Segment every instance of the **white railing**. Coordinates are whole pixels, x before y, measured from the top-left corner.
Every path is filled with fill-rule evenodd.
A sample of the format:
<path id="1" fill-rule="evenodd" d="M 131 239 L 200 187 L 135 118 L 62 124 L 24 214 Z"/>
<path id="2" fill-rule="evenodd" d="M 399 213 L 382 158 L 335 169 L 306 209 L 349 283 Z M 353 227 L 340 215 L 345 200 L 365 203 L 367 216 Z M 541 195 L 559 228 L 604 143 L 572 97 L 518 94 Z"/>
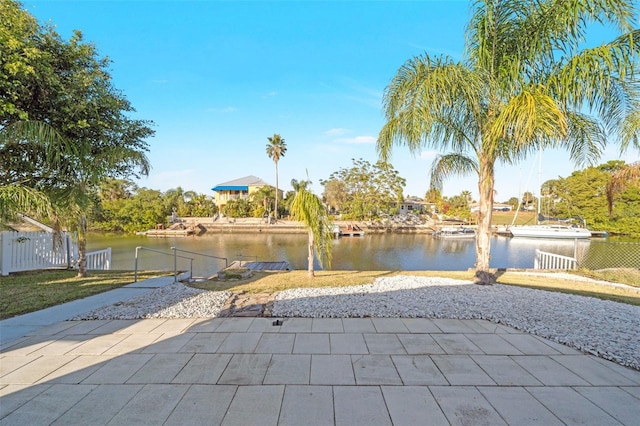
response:
<path id="1" fill-rule="evenodd" d="M 109 248 L 97 251 L 91 252 L 86 253 L 87 270 L 111 270 L 111 248 Z"/>
<path id="2" fill-rule="evenodd" d="M 570 257 L 541 251 L 536 248 L 535 254 L 534 269 L 553 270 L 571 270 L 577 268 L 577 259 Z"/>
<path id="3" fill-rule="evenodd" d="M 77 244 L 68 233 L 62 233 L 58 238 L 51 233 L 45 232 L 25 232 L 3 231 L 0 235 L 0 275 L 5 276 L 12 272 L 54 268 L 77 268 L 78 250 Z M 105 270 L 111 268 L 111 248 L 104 250 L 87 253 L 87 270 Z"/>

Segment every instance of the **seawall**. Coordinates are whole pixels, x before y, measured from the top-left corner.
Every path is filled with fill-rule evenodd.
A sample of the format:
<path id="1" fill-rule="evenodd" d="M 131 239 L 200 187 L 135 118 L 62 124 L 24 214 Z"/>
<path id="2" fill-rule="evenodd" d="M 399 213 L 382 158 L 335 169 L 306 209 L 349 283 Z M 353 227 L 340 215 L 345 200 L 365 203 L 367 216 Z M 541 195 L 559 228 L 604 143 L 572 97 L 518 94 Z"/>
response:
<path id="1" fill-rule="evenodd" d="M 201 225 L 206 233 L 306 233 L 307 229 L 299 222 L 284 220 L 279 220 L 275 223 L 268 223 L 265 219 L 251 218 L 223 218 L 214 220 L 213 218 L 179 218 L 186 224 L 196 223 Z M 334 221 L 333 223 L 343 229 L 346 229 L 348 225 L 356 225 L 366 233 L 433 233 L 435 224 L 402 224 L 394 223 L 387 225 L 363 221 Z"/>

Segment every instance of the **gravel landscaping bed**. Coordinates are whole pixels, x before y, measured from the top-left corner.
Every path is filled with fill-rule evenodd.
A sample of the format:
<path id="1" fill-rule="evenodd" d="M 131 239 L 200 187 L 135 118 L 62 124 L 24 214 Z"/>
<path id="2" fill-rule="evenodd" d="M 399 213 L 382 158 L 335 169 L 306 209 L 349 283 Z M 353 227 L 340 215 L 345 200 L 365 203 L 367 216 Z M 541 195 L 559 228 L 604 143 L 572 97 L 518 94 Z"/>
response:
<path id="1" fill-rule="evenodd" d="M 272 317 L 308 317 L 315 318 L 334 317 L 382 317 L 474 319 L 483 319 L 522 330 L 606 359 L 640 370 L 640 307 L 586 297 L 498 284 L 487 286 L 474 285 L 467 281 L 442 278 L 407 276 L 378 278 L 373 284 L 349 287 L 292 289 L 278 293 L 272 307 Z M 177 283 L 123 303 L 97 310 L 76 319 L 106 319 L 216 317 L 231 293 L 197 290 Z"/>
<path id="2" fill-rule="evenodd" d="M 197 289 L 186 286 L 178 282 L 130 299 L 126 301 L 103 307 L 75 317 L 71 320 L 102 320 L 156 318 L 204 318 L 217 317 L 228 298 L 233 294 L 229 292 L 216 292 Z"/>

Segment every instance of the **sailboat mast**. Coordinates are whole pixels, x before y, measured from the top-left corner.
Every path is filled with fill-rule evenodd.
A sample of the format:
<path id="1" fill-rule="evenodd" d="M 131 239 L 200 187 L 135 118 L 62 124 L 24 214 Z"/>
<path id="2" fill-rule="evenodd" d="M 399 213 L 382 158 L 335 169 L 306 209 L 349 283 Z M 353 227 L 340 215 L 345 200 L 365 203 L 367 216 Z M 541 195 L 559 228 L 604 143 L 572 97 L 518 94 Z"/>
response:
<path id="1" fill-rule="evenodd" d="M 538 184 L 538 194 L 537 213 L 536 224 L 540 224 L 541 205 L 542 201 L 542 149 L 540 149 L 539 158 Z"/>

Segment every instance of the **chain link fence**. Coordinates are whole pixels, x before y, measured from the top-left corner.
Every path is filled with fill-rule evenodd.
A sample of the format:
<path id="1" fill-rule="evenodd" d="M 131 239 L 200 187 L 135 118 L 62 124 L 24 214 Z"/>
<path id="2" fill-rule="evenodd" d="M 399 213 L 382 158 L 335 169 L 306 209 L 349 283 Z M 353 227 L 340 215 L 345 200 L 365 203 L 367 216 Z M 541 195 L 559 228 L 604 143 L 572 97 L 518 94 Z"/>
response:
<path id="1" fill-rule="evenodd" d="M 578 267 L 592 270 L 596 270 L 612 268 L 635 268 L 640 269 L 640 243 L 636 242 L 619 242 L 597 241 L 592 241 L 588 244 L 584 245 L 581 244 L 576 254 Z"/>

